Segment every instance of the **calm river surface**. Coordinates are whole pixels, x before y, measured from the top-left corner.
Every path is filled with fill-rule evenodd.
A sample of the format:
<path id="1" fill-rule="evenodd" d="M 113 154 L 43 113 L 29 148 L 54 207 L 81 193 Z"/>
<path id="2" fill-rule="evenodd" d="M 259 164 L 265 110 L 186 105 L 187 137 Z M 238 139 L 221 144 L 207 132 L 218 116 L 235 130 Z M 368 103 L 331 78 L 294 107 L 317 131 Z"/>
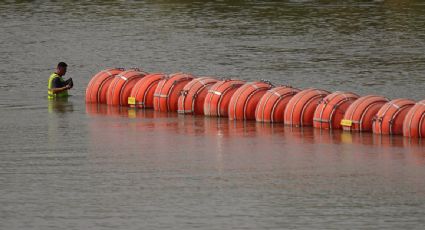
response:
<path id="1" fill-rule="evenodd" d="M 226 120 L 105 107 L 93 107 L 84 103 L 85 87 L 94 73 L 109 67 L 138 67 L 150 72 L 187 72 L 199 76 L 205 75 L 250 80 L 264 79 L 301 88 L 316 87 L 331 91 L 342 90 L 364 94 L 379 94 L 392 99 L 404 97 L 419 100 L 425 99 L 425 2 L 417 0 L 359 1 L 209 1 L 159 0 L 147 1 L 0 1 L 0 229 L 368 229 L 423 229 L 425 222 L 425 141 L 365 134 L 319 132 L 311 128 L 293 129 L 279 125 L 265 125 L 252 122 L 230 122 Z M 69 63 L 68 77 L 73 77 L 75 85 L 68 102 L 48 104 L 46 93 L 48 77 L 59 60 Z"/>

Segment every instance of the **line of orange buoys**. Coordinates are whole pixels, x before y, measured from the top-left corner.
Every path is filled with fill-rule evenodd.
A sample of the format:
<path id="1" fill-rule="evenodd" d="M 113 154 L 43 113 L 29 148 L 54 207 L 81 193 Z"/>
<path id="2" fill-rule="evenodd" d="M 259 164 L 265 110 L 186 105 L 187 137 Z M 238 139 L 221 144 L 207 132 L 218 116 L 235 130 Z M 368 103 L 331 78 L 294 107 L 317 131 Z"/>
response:
<path id="1" fill-rule="evenodd" d="M 288 86 L 275 86 L 267 81 L 248 82 L 232 79 L 219 79 L 212 77 L 196 77 L 192 75 L 183 73 L 168 74 L 158 73 L 149 74 L 138 69 L 125 70 L 120 68 L 105 69 L 93 76 L 86 89 L 86 102 L 112 105 L 117 106 L 128 106 L 143 109 L 152 109 L 159 111 L 220 117 L 227 117 L 231 120 L 255 120 L 259 122 L 278 122 L 294 127 L 311 126 L 320 129 L 341 129 L 354 132 L 372 132 L 378 134 L 401 135 L 418 138 L 425 137 L 425 100 L 417 102 L 407 99 L 400 99 L 390 100 L 384 97 L 376 95 L 360 96 L 354 93 L 337 91 L 333 93 L 324 90 L 312 88 L 302 90 Z"/>

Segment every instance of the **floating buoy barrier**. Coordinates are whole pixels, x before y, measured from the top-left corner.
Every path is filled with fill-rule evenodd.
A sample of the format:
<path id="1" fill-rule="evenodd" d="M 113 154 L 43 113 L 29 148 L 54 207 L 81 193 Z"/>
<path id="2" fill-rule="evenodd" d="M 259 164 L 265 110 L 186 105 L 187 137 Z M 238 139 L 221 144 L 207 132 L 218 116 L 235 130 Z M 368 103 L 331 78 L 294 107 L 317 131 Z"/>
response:
<path id="1" fill-rule="evenodd" d="M 424 100 L 417 102 L 408 112 L 405 117 L 403 124 L 403 135 L 407 137 L 418 137 L 425 138 L 425 100 Z"/>
<path id="2" fill-rule="evenodd" d="M 124 71 L 114 77 L 113 81 L 111 82 L 107 92 L 107 97 L 106 97 L 108 105 L 127 106 L 128 104 L 128 98 L 130 94 L 132 89 L 139 79 L 143 78 L 147 74 L 136 69 L 132 69 L 130 70 Z"/>
<path id="3" fill-rule="evenodd" d="M 388 99 L 381 96 L 372 95 L 368 95 L 359 98 L 350 105 L 346 111 L 343 119 L 341 123 L 343 130 L 350 131 L 357 131 L 361 132 L 368 131 L 372 131 L 372 125 L 373 119 L 381 107 L 389 101 Z"/>
<path id="4" fill-rule="evenodd" d="M 134 87 L 133 88 L 128 98 L 128 103 L 130 107 L 143 108 L 153 108 L 154 106 L 153 107 L 154 94 L 158 84 L 166 75 L 165 74 L 157 73 L 152 73 L 154 74 L 149 74 L 142 78 L 138 80 Z"/>
<path id="5" fill-rule="evenodd" d="M 286 86 L 280 86 L 271 89 L 266 92 L 262 97 L 259 102 L 256 109 L 255 114 L 256 121 L 261 122 L 270 122 L 275 123 L 284 121 L 284 111 L 290 99 L 301 90 L 294 88 Z"/>
<path id="6" fill-rule="evenodd" d="M 229 120 L 255 120 L 255 112 L 257 105 L 261 98 L 266 92 L 274 86 L 269 82 L 260 81 L 258 82 L 249 82 L 245 84 L 238 88 L 232 96 L 229 103 L 228 114 Z"/>
<path id="7" fill-rule="evenodd" d="M 181 92 L 178 101 L 178 108 L 177 112 L 183 114 L 187 114 L 204 115 L 204 104 L 205 98 L 208 92 L 212 85 L 219 81 L 210 77 L 200 77 L 194 79 L 187 84 L 185 86 Z"/>
<path id="8" fill-rule="evenodd" d="M 297 127 L 304 126 L 313 126 L 313 119 L 314 113 L 318 105 L 318 102 L 328 95 L 329 93 L 328 91 L 312 88 L 306 89 L 299 92 L 290 99 L 285 109 L 284 114 L 284 124 Z"/>
<path id="9" fill-rule="evenodd" d="M 414 101 L 407 99 L 395 99 L 383 105 L 377 113 L 373 119 L 372 129 L 373 133 L 378 134 L 392 134 L 390 135 L 399 134 L 403 134 L 403 125 L 404 119 L 411 108 L 415 105 Z"/>
<path id="10" fill-rule="evenodd" d="M 244 81 L 227 79 L 227 80 L 220 81 L 212 85 L 205 98 L 204 105 L 204 115 L 208 116 L 227 117 L 228 115 L 228 107 L 232 96 L 236 91 L 240 87 L 245 83 Z"/>
<path id="11" fill-rule="evenodd" d="M 194 79 L 192 75 L 181 73 L 177 73 L 171 75 L 164 78 L 159 82 L 154 94 L 154 110 L 158 111 L 169 112 L 176 112 L 178 108 L 178 99 L 180 95 L 181 90 L 183 89 L 185 85 Z"/>
<path id="12" fill-rule="evenodd" d="M 373 138 L 384 144 L 388 141 L 384 135 L 403 135 L 410 138 L 425 138 L 425 100 L 417 102 L 407 99 L 396 99 L 391 101 L 385 97 L 373 95 L 361 96 L 354 93 L 337 91 L 332 93 L 325 90 L 310 88 L 302 90 L 288 86 L 275 86 L 266 80 L 249 82 L 233 79 L 218 80 L 213 77 L 195 77 L 189 74 L 179 73 L 169 75 L 161 73 L 148 74 L 137 69 L 112 68 L 103 70 L 95 74 L 87 85 L 85 98 L 86 104 L 86 110 L 88 114 L 102 114 L 135 118 L 148 118 L 175 117 L 179 114 L 155 112 L 176 112 L 182 114 L 213 116 L 222 121 L 216 125 L 227 124 L 235 129 L 250 127 L 249 123 L 228 122 L 231 120 L 255 120 L 259 122 L 251 127 L 257 127 L 274 126 L 270 123 L 283 123 L 296 133 L 298 129 L 293 127 L 313 126 L 317 132 L 322 133 L 327 130 L 332 130 L 334 135 L 340 129 L 347 131 L 356 131 L 358 135 L 366 136 L 371 134 L 360 132 L 374 132 Z M 341 140 L 337 140 L 345 143 L 347 134 L 352 138 L 357 138 L 349 133 L 341 131 Z M 151 113 L 147 110 L 142 114 L 138 113 L 138 109 L 152 109 Z M 282 132 L 275 126 L 271 131 Z M 411 139 L 403 138 L 412 143 Z"/>
<path id="13" fill-rule="evenodd" d="M 341 121 L 343 118 L 345 113 L 348 108 L 353 102 L 359 98 L 359 95 L 349 92 L 343 92 L 337 91 L 328 95 L 320 101 L 314 113 L 313 122 L 313 127 L 321 129 L 341 129 Z"/>
<path id="14" fill-rule="evenodd" d="M 85 99 L 87 103 L 106 103 L 106 97 L 109 86 L 112 81 L 116 75 L 117 75 L 124 71 L 124 69 L 120 68 L 112 68 L 114 69 L 109 69 L 103 70 L 94 75 L 88 84 L 87 88 L 86 89 L 86 95 Z"/>

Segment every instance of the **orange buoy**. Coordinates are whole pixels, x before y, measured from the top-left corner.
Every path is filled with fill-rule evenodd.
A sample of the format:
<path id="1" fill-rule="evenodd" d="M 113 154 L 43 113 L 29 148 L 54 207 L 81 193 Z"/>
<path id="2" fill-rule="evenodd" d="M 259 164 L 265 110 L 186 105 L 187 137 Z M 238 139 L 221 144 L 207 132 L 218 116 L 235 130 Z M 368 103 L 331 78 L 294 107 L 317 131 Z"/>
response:
<path id="1" fill-rule="evenodd" d="M 108 89 L 107 96 L 107 105 L 119 105 L 124 106 L 128 105 L 128 97 L 130 94 L 132 89 L 138 80 L 146 76 L 146 73 L 134 69 L 132 70 L 128 70 L 121 73 L 116 76 L 111 83 Z"/>
<path id="2" fill-rule="evenodd" d="M 256 108 L 255 115 L 256 121 L 263 122 L 283 122 L 283 117 L 284 111 L 290 99 L 301 90 L 295 88 L 284 86 L 278 86 L 280 87 L 273 88 L 269 90 L 263 95 L 258 104 Z"/>
<path id="3" fill-rule="evenodd" d="M 372 126 L 373 133 L 378 134 L 391 134 L 389 135 L 402 134 L 403 132 L 403 122 L 405 117 L 410 109 L 414 106 L 415 102 L 411 100 L 407 99 L 395 99 L 383 105 L 374 118 Z"/>
<path id="4" fill-rule="evenodd" d="M 143 108 L 153 108 L 153 103 L 154 93 L 158 84 L 165 76 L 164 74 L 159 73 L 155 73 L 153 74 L 149 74 L 142 78 L 137 81 L 137 82 L 133 88 L 128 98 L 128 103 L 130 107 Z"/>
<path id="5" fill-rule="evenodd" d="M 228 79 L 226 80 L 220 81 L 211 86 L 205 98 L 204 105 L 204 115 L 209 116 L 228 117 L 228 108 L 230 100 L 232 96 L 238 88 L 242 86 L 246 82 L 239 80 L 234 80 Z"/>
<path id="6" fill-rule="evenodd" d="M 403 124 L 403 135 L 407 137 L 417 137 L 424 138 L 425 136 L 425 100 L 421 100 L 423 101 L 418 102 L 410 109 L 405 117 Z"/>
<path id="7" fill-rule="evenodd" d="M 383 105 L 389 101 L 388 99 L 380 96 L 369 95 L 361 97 L 352 103 L 347 109 L 344 116 L 343 120 L 341 120 L 341 125 L 343 130 L 350 131 L 372 131 L 372 125 L 373 119 L 376 114 Z"/>
<path id="8" fill-rule="evenodd" d="M 261 98 L 267 91 L 273 87 L 271 83 L 267 82 L 261 82 L 249 82 L 243 85 L 237 89 L 230 99 L 228 111 L 229 120 L 250 120 L 255 119 L 255 112 L 257 105 Z"/>
<path id="9" fill-rule="evenodd" d="M 329 93 L 328 91 L 312 88 L 306 89 L 299 92 L 290 99 L 285 109 L 284 114 L 284 123 L 291 126 L 312 126 L 314 113 L 319 101 L 326 97 Z"/>
<path id="10" fill-rule="evenodd" d="M 348 108 L 353 102 L 359 98 L 359 95 L 349 92 L 342 92 L 338 91 L 328 95 L 320 101 L 314 113 L 313 121 L 313 125 L 315 128 L 326 129 L 341 129 L 341 121 L 343 118 L 345 113 Z"/>
<path id="11" fill-rule="evenodd" d="M 90 80 L 86 89 L 86 95 L 85 99 L 87 103 L 106 103 L 106 96 L 108 88 L 114 77 L 118 74 L 124 71 L 124 69 L 120 68 L 112 68 L 114 69 L 109 69 L 103 70 L 93 76 L 91 80 Z"/>
<path id="12" fill-rule="evenodd" d="M 186 114 L 190 114 L 203 115 L 204 113 L 204 104 L 205 98 L 211 86 L 219 80 L 209 77 L 200 77 L 194 79 L 187 84 L 185 86 L 181 92 L 178 101 L 178 113 Z"/>
<path id="13" fill-rule="evenodd" d="M 182 73 L 177 73 L 171 75 L 164 78 L 159 82 L 154 94 L 154 110 L 159 111 L 165 111 L 176 112 L 178 108 L 178 98 L 182 89 L 183 89 L 186 84 L 195 78 L 191 75 Z"/>

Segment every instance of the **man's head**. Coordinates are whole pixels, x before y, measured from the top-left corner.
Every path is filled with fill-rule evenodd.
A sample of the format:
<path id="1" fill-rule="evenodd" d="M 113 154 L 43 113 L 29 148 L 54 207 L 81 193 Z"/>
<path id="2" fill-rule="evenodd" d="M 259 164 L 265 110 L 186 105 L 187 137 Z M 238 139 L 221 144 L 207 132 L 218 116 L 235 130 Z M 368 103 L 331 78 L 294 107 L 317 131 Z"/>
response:
<path id="1" fill-rule="evenodd" d="M 64 62 L 59 62 L 57 66 L 57 68 L 56 73 L 61 76 L 64 76 L 66 74 L 67 68 L 67 64 Z"/>

